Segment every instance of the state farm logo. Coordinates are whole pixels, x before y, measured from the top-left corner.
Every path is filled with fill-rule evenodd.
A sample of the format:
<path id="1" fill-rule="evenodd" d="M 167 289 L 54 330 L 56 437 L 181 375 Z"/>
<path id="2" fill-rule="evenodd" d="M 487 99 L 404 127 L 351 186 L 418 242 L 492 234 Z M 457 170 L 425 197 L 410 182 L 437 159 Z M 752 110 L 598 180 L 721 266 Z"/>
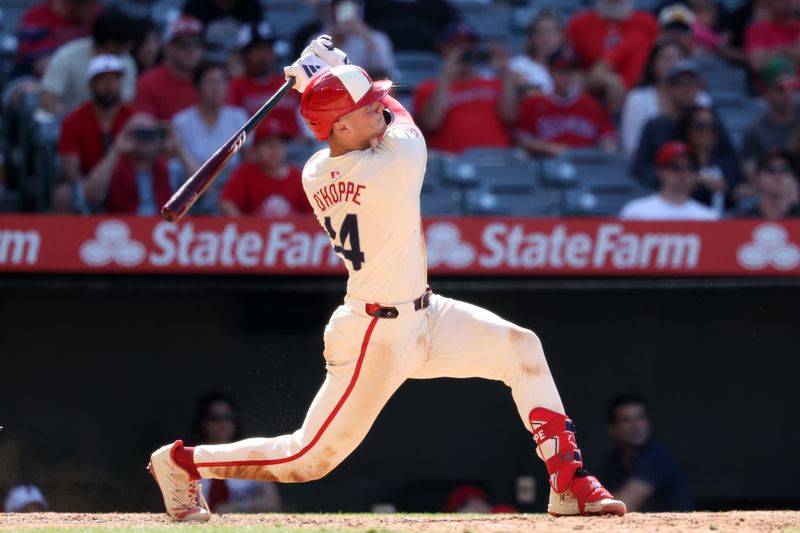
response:
<path id="1" fill-rule="evenodd" d="M 451 223 L 442 222 L 433 224 L 427 228 L 427 253 L 429 266 L 433 267 L 443 264 L 453 268 L 464 268 L 472 264 L 476 256 L 476 252 L 473 246 L 461 240 L 461 234 L 459 228 Z"/>
<path id="2" fill-rule="evenodd" d="M 132 239 L 128 225 L 123 222 L 114 220 L 108 220 L 99 224 L 95 233 L 95 239 L 85 242 L 80 249 L 80 255 L 84 262 L 91 266 L 101 267 L 113 262 L 126 267 L 136 266 L 145 259 L 146 253 L 145 247 L 140 243 Z"/>
<path id="3" fill-rule="evenodd" d="M 800 247 L 788 241 L 788 233 L 784 227 L 774 224 L 762 224 L 753 231 L 753 241 L 742 245 L 737 252 L 737 259 L 740 265 L 751 270 L 759 270 L 771 266 L 781 270 L 790 270 L 800 265 Z"/>

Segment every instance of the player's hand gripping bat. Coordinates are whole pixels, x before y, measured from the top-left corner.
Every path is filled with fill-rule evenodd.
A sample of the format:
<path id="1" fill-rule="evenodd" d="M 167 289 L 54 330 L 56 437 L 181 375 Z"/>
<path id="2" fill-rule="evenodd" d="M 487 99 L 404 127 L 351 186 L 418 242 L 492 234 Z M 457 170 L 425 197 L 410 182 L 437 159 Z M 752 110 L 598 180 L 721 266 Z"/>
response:
<path id="1" fill-rule="evenodd" d="M 288 78 L 278 91 L 243 125 L 241 129 L 237 132 L 200 167 L 172 196 L 162 209 L 161 214 L 167 221 L 176 222 L 187 212 L 213 181 L 233 155 L 242 148 L 247 138 L 269 113 L 281 99 L 293 86 L 295 82 L 295 78 Z"/>

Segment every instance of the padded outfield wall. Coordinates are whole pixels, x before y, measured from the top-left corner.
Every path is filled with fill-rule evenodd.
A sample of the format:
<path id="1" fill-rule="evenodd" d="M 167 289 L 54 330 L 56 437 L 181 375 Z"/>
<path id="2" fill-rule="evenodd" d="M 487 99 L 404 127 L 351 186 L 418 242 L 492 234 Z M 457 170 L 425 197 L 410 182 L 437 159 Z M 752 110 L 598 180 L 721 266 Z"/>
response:
<path id="1" fill-rule="evenodd" d="M 150 449 L 188 432 L 196 398 L 212 388 L 232 392 L 240 402 L 248 436 L 294 431 L 323 378 L 322 329 L 343 293 L 343 278 L 296 277 L 35 275 L 0 274 L 0 435 L 0 492 L 19 480 L 41 485 L 56 510 L 159 510 L 158 492 L 144 469 Z M 796 481 L 800 469 L 791 456 L 800 446 L 800 429 L 795 423 L 800 370 L 798 320 L 799 285 L 789 278 L 631 279 L 561 279 L 436 277 L 431 284 L 440 293 L 480 304 L 539 333 L 569 413 L 577 420 L 580 442 L 589 464 L 599 466 L 609 447 L 604 418 L 604 405 L 613 394 L 633 389 L 649 397 L 655 432 L 675 450 L 701 508 L 758 507 L 798 507 Z M 512 501 L 516 476 L 534 475 L 539 497 L 530 510 L 544 508 L 546 476 L 503 384 L 476 380 L 438 380 L 406 383 L 387 406 L 363 444 L 329 477 L 318 482 L 280 487 L 289 510 L 368 510 L 374 502 L 393 502 L 408 510 L 439 498 L 445 484 L 458 480 L 486 481 L 499 501 Z"/>

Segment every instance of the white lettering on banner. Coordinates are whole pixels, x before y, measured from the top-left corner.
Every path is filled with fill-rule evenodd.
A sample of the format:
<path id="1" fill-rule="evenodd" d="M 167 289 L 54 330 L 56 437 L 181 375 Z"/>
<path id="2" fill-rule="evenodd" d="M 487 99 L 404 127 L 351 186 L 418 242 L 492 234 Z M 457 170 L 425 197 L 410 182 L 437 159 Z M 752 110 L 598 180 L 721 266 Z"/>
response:
<path id="1" fill-rule="evenodd" d="M 617 269 L 648 268 L 695 269 L 698 263 L 701 247 L 701 238 L 695 234 L 626 233 L 621 224 L 602 224 L 598 226 L 596 237 L 582 232 L 569 234 L 565 225 L 559 223 L 550 233 L 536 232 L 526 233 L 522 224 L 508 225 L 504 223 L 491 223 L 484 228 L 482 242 L 489 253 L 479 256 L 479 264 L 486 268 L 510 267 L 515 268 L 563 268 L 580 269 L 589 267 L 600 268 L 611 267 Z"/>
<path id="2" fill-rule="evenodd" d="M 38 261 L 41 239 L 39 232 L 32 230 L 27 231 L 11 230 L 0 231 L 0 264 L 20 264 L 24 261 L 27 265 L 34 265 Z"/>
<path id="3" fill-rule="evenodd" d="M 149 256 L 150 263 L 155 266 L 167 266 L 172 265 L 201 267 L 230 266 L 250 267 L 283 265 L 289 267 L 312 267 L 337 265 L 340 261 L 331 248 L 328 236 L 322 231 L 312 233 L 300 231 L 291 223 L 275 223 L 271 225 L 267 236 L 250 230 L 240 233 L 236 223 L 226 224 L 222 231 L 196 231 L 192 222 L 179 226 L 169 223 L 158 223 L 153 232 L 154 251 Z"/>

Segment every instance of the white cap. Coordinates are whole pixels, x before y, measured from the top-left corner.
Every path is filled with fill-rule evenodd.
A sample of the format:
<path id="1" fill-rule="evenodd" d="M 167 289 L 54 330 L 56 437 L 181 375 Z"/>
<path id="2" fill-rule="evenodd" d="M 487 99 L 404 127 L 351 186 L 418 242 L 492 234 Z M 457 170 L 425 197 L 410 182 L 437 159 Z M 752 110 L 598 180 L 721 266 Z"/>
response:
<path id="1" fill-rule="evenodd" d="M 19 485 L 10 490 L 4 502 L 4 508 L 5 512 L 18 512 L 28 505 L 33 503 L 37 503 L 41 505 L 46 509 L 50 506 L 39 489 L 33 485 Z"/>
<path id="2" fill-rule="evenodd" d="M 93 57 L 89 63 L 87 70 L 87 78 L 90 80 L 99 74 L 116 72 L 117 73 L 124 73 L 124 65 L 122 61 L 118 56 L 111 54 L 104 54 Z"/>
<path id="3" fill-rule="evenodd" d="M 676 3 L 665 6 L 661 10 L 658 17 L 660 26 L 663 27 L 672 24 L 682 24 L 691 29 L 695 21 L 695 16 L 691 9 L 684 5 Z"/>

